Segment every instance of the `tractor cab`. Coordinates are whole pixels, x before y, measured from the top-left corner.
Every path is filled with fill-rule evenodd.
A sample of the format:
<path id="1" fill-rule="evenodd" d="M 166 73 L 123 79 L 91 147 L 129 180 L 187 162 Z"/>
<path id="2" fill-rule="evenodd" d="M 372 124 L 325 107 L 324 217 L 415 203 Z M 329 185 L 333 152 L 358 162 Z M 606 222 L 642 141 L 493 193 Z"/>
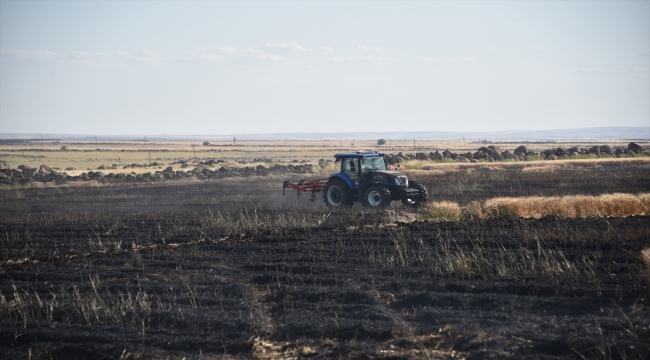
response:
<path id="1" fill-rule="evenodd" d="M 386 171 L 387 169 L 386 163 L 382 153 L 372 152 L 356 152 L 358 153 L 342 154 L 336 154 L 335 157 L 341 164 L 339 173 L 350 179 L 353 185 L 352 189 L 355 189 L 359 187 L 359 182 L 363 180 L 366 175 L 372 170 Z"/>
<path id="2" fill-rule="evenodd" d="M 339 154 L 335 155 L 336 160 L 341 162 L 340 173 L 345 175 L 351 180 L 354 185 L 353 189 L 358 187 L 360 181 L 366 183 L 372 182 L 375 177 L 380 173 L 390 176 L 396 176 L 399 180 L 400 176 L 404 181 L 401 185 L 408 186 L 405 175 L 397 172 L 389 171 L 383 153 L 373 152 L 359 152 L 350 154 Z"/>

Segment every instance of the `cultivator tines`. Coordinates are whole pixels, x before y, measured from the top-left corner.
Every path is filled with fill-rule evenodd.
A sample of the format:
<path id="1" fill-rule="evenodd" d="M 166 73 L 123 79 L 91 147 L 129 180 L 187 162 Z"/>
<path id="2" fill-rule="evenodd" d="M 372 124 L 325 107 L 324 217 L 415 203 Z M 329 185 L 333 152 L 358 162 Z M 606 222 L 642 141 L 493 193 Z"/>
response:
<path id="1" fill-rule="evenodd" d="M 310 201 L 316 201 L 316 193 L 323 190 L 329 178 L 320 178 L 322 179 L 317 179 L 306 182 L 306 180 L 301 180 L 297 183 L 292 183 L 287 180 L 283 182 L 283 196 L 286 196 L 285 192 L 286 188 L 291 188 L 297 190 L 296 198 L 300 198 L 302 192 L 311 192 Z"/>

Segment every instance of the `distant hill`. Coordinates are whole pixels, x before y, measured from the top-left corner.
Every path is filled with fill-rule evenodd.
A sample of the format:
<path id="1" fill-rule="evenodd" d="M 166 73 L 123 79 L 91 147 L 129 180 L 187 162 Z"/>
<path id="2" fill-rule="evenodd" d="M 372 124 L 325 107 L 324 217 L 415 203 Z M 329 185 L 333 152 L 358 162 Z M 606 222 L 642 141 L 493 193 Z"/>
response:
<path id="1" fill-rule="evenodd" d="M 240 134 L 161 135 L 146 135 L 146 140 L 226 140 L 236 137 L 238 141 L 263 140 L 334 140 L 343 139 L 372 140 L 380 138 L 398 140 L 402 139 L 410 140 L 414 139 L 425 140 L 463 140 L 469 141 L 476 140 L 530 140 L 534 141 L 555 140 L 580 140 L 601 139 L 650 140 L 650 127 L 594 127 L 588 128 L 541 130 L 518 130 L 487 132 L 477 132 L 473 131 L 461 132 L 427 131 L 403 132 L 371 132 L 301 133 Z M 38 139 L 42 136 L 49 139 L 68 140 L 95 140 L 95 135 L 49 134 L 28 134 L 6 133 L 1 135 L 0 139 Z M 142 141 L 145 135 L 97 135 L 98 140 L 133 140 Z"/>

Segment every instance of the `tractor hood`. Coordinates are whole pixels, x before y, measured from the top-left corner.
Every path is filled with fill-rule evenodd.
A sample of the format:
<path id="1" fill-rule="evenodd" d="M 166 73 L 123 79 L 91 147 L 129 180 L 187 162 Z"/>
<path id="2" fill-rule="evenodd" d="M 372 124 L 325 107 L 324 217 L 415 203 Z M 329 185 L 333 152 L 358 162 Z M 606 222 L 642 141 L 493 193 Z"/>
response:
<path id="1" fill-rule="evenodd" d="M 408 179 L 406 175 L 402 173 L 394 171 L 378 170 L 370 170 L 369 174 L 371 181 L 375 182 L 386 183 L 391 185 L 395 185 L 408 187 Z M 396 178 L 399 182 L 399 185 L 395 181 Z"/>
<path id="2" fill-rule="evenodd" d="M 384 174 L 391 175 L 397 177 L 402 176 L 406 177 L 406 175 L 400 172 L 395 171 L 379 170 L 370 170 L 370 173 L 375 174 Z"/>

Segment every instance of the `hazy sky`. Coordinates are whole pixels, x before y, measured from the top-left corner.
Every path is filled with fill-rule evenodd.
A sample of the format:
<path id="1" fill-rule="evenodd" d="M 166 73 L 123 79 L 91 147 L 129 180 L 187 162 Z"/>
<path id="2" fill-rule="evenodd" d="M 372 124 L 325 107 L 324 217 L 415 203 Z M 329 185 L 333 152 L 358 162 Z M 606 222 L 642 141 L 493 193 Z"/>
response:
<path id="1" fill-rule="evenodd" d="M 650 126 L 650 1 L 529 1 L 333 2 L 119 1 L 0 1 L 0 133 L 147 134 L 213 134 L 281 132 L 525 130 L 604 126 Z"/>

